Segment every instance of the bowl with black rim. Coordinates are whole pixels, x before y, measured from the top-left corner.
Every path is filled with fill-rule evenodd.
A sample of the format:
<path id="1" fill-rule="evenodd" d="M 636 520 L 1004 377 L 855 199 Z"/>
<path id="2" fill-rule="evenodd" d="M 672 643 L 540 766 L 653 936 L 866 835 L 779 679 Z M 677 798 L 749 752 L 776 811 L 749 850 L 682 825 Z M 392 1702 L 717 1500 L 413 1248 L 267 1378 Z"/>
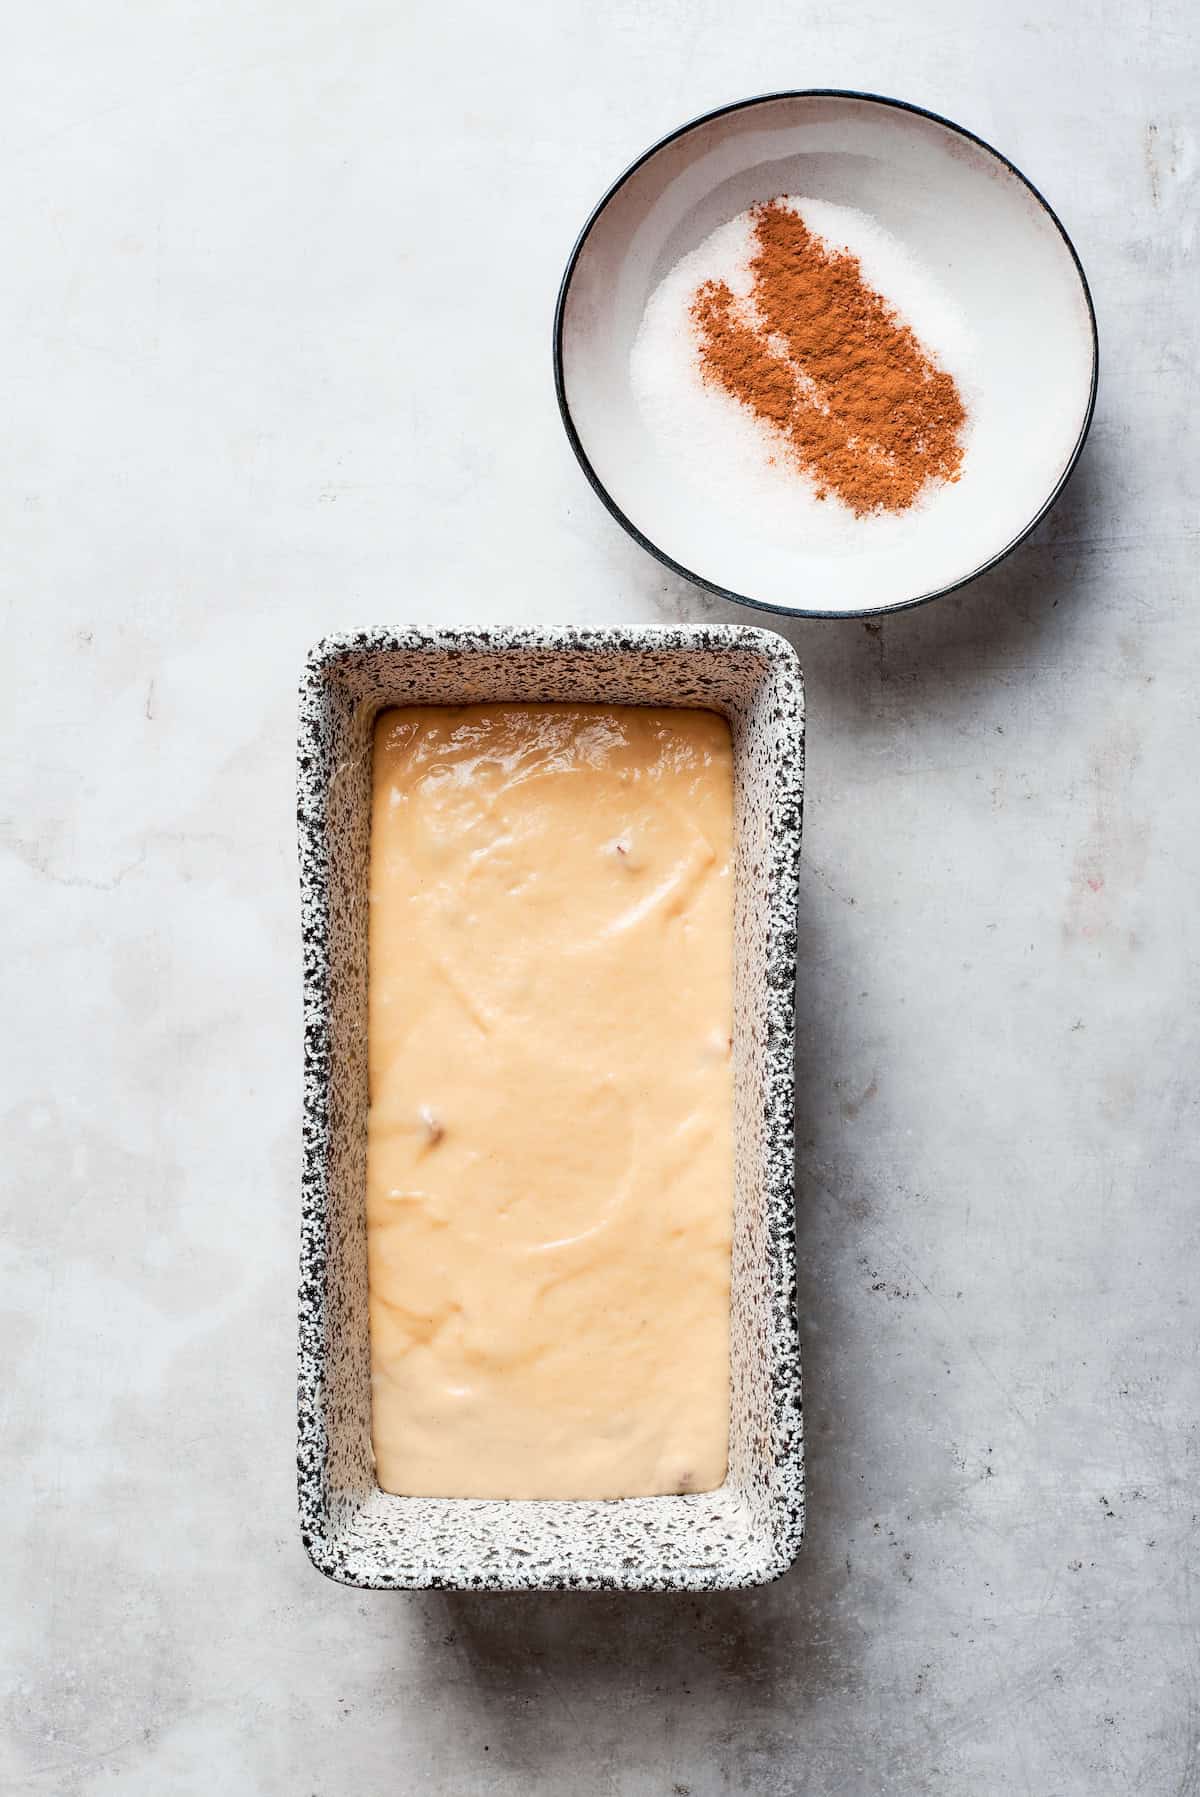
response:
<path id="1" fill-rule="evenodd" d="M 1053 505 L 1078 461 L 1092 418 L 1099 372 L 1094 306 L 1079 256 L 1049 203 L 1009 159 L 963 127 L 907 102 L 837 89 L 771 94 L 724 107 L 681 127 L 647 150 L 608 188 L 585 223 L 568 261 L 555 312 L 553 351 L 558 404 L 571 445 L 594 491 L 623 528 L 664 565 L 722 597 L 778 613 L 818 617 L 873 615 L 914 606 L 959 588 L 1012 552 Z M 834 493 L 823 493 L 777 437 L 703 370 L 680 294 L 723 271 L 733 221 L 785 195 L 832 252 L 857 255 L 863 277 L 958 382 L 965 410 L 961 463 L 952 479 L 934 480 L 910 506 L 857 513 Z"/>

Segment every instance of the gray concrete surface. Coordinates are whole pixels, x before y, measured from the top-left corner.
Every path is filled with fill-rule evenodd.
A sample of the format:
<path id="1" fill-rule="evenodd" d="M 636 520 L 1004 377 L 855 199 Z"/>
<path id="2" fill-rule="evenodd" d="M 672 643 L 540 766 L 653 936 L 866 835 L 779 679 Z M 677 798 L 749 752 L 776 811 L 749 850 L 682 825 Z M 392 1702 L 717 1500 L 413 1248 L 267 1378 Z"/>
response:
<path id="1" fill-rule="evenodd" d="M 11 18 L 0 80 L 3 258 L 4 917 L 4 1735 L 0 1787 L 14 1793 L 303 1797 L 952 1793 L 955 1797 L 1198 1793 L 1196 1041 L 1200 640 L 1196 612 L 1196 38 L 1183 3 L 834 5 L 316 4 L 198 7 L 170 0 L 91 8 L 55 0 Z M 571 460 L 555 414 L 546 349 L 554 288 L 577 224 L 614 171 L 658 133 L 711 104 L 768 87 L 851 84 L 923 101 L 978 129 L 1022 164 L 1062 211 L 1093 278 L 1105 350 L 1100 412 L 1081 474 L 1038 537 L 974 590 L 878 628 L 824 624 L 791 629 L 809 676 L 812 743 L 802 926 L 799 1199 L 810 1462 L 810 1540 L 796 1571 L 771 1589 L 718 1599 L 362 1595 L 321 1583 L 302 1557 L 293 1522 L 292 1452 L 299 1015 L 291 777 L 296 664 L 319 632 L 369 621 L 719 619 L 732 613 L 663 574 L 601 512 Z"/>

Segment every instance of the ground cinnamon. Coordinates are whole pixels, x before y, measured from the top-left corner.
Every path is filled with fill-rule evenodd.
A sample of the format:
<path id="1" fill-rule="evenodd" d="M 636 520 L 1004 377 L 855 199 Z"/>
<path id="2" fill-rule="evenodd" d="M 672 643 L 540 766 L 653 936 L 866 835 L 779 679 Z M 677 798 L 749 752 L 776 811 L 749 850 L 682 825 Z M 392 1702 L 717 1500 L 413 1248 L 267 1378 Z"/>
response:
<path id="1" fill-rule="evenodd" d="M 834 492 L 857 515 L 907 509 L 932 479 L 956 480 L 963 457 L 961 436 L 967 415 L 957 387 L 883 297 L 865 282 L 856 256 L 833 248 L 809 230 L 793 209 L 776 199 L 755 209 L 751 298 L 739 300 L 724 281 L 708 281 L 697 291 L 692 307 L 704 379 L 718 383 L 786 441 L 789 454 L 815 484 L 819 498 Z"/>

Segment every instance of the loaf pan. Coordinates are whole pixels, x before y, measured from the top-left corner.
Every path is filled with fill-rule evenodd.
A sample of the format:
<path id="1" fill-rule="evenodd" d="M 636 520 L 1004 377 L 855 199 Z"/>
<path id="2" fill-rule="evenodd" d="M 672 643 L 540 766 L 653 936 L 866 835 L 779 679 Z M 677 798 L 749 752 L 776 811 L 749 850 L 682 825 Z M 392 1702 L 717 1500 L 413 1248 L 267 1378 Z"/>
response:
<path id="1" fill-rule="evenodd" d="M 803 776 L 803 702 L 798 662 L 784 639 L 763 629 L 714 629 L 368 631 L 325 639 L 310 652 L 300 688 L 298 803 L 304 979 L 304 1115 L 299 1333 L 298 1478 L 301 1538 L 316 1568 L 341 1583 L 366 1588 L 715 1590 L 763 1583 L 787 1569 L 801 1542 L 804 1498 L 799 1354 L 795 1323 L 793 1115 L 797 885 Z M 390 705 L 552 701 L 711 708 L 731 723 L 735 761 L 734 1200 L 731 1307 L 731 1433 L 727 1482 L 712 1492 L 602 1501 L 431 1499 L 388 1495 L 375 1482 L 371 1445 L 365 1194 L 367 1086 L 367 902 L 372 732 L 377 713 Z"/>

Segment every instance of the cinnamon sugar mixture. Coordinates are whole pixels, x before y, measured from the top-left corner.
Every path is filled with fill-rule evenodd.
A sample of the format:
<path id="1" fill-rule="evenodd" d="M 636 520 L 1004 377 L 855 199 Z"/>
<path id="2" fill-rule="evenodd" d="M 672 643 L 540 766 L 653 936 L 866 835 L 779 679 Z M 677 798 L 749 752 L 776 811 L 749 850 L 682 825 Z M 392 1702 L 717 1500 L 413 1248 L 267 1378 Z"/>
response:
<path id="1" fill-rule="evenodd" d="M 783 200 L 773 200 L 754 209 L 750 297 L 737 297 L 725 280 L 707 280 L 697 290 L 691 308 L 704 379 L 723 388 L 784 442 L 788 457 L 813 481 L 819 499 L 834 493 L 857 515 L 907 510 L 930 482 L 957 480 L 963 457 L 962 435 L 968 416 L 956 384 L 884 298 L 864 281 L 858 257 L 825 243 Z"/>

